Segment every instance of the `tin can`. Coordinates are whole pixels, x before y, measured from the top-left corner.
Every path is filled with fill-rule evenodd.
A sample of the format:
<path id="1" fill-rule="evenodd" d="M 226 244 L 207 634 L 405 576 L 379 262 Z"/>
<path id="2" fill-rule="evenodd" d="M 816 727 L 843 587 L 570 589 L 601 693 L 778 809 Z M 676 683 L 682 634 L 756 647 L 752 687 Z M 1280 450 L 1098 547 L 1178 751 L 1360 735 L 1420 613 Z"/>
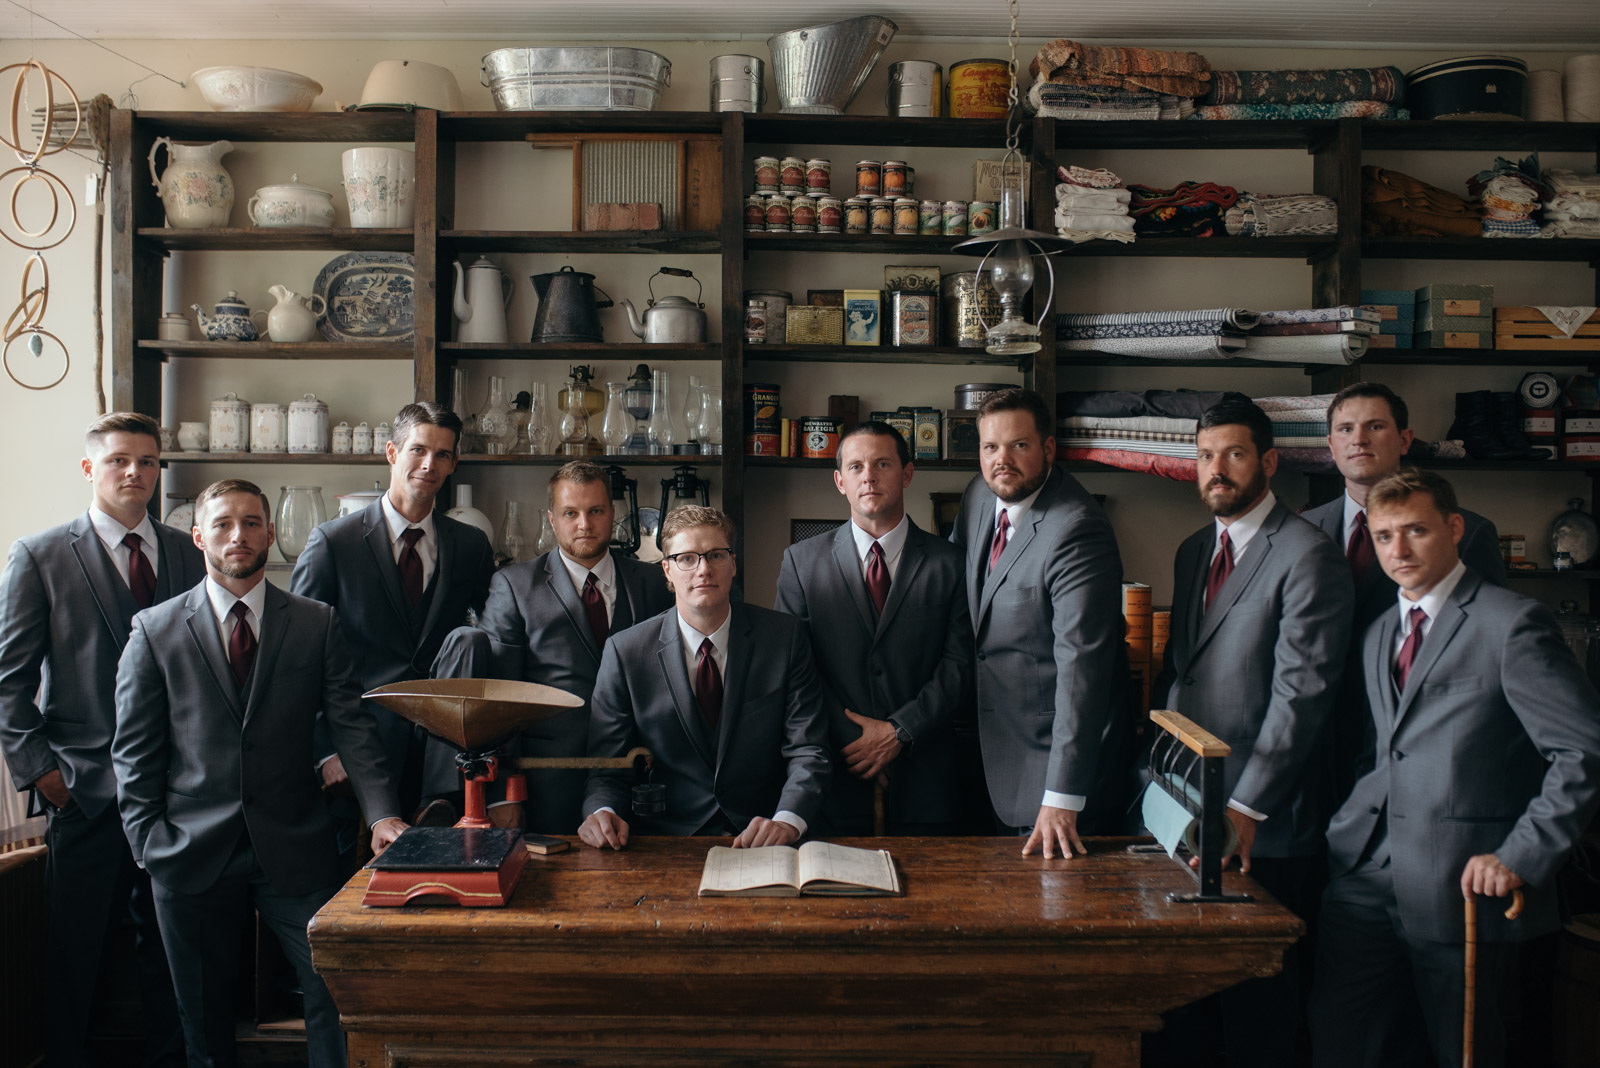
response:
<path id="1" fill-rule="evenodd" d="M 982 382 L 959 384 L 954 389 L 954 400 L 956 409 L 976 411 L 990 395 L 1015 387 L 1006 383 Z"/>
<path id="2" fill-rule="evenodd" d="M 893 232 L 897 235 L 916 235 L 918 231 L 919 217 L 918 202 L 912 198 L 901 197 L 894 200 L 894 213 Z"/>
<path id="3" fill-rule="evenodd" d="M 942 233 L 942 202 L 935 200 L 921 200 L 919 208 L 919 225 L 918 232 L 922 235 L 938 235 Z"/>
<path id="4" fill-rule="evenodd" d="M 945 274 L 941 280 L 941 299 L 942 319 L 940 334 L 945 344 L 981 348 L 987 344 L 988 325 L 999 321 L 1001 314 L 1000 300 L 989 278 L 975 272 Z"/>
<path id="5" fill-rule="evenodd" d="M 897 197 L 904 196 L 906 192 L 906 172 L 907 166 L 904 161 L 885 161 L 882 166 L 881 177 L 881 187 L 882 195 L 888 197 Z"/>
<path id="6" fill-rule="evenodd" d="M 895 290 L 889 293 L 889 313 L 888 317 L 889 335 L 888 344 L 892 346 L 931 345 L 936 344 L 936 297 L 930 293 Z"/>
<path id="7" fill-rule="evenodd" d="M 817 229 L 819 233 L 840 233 L 842 229 L 843 217 L 842 201 L 829 195 L 817 199 Z"/>
<path id="8" fill-rule="evenodd" d="M 808 191 L 812 194 L 828 194 L 831 190 L 831 160 L 813 157 L 805 162 L 805 184 Z"/>
<path id="9" fill-rule="evenodd" d="M 893 200 L 885 197 L 875 197 L 870 200 L 869 232 L 874 235 L 887 235 L 893 233 Z"/>
<path id="10" fill-rule="evenodd" d="M 766 336 L 771 343 L 781 342 L 784 338 L 786 309 L 794 298 L 789 291 L 771 290 L 745 290 L 743 296 L 746 301 L 760 300 L 765 302 L 765 314 L 767 325 Z"/>
<path id="11" fill-rule="evenodd" d="M 769 156 L 757 156 L 753 162 L 754 172 L 754 190 L 758 193 L 775 193 L 779 191 L 781 173 L 779 158 Z"/>
<path id="12" fill-rule="evenodd" d="M 939 117 L 941 113 L 942 95 L 942 68 L 938 63 L 920 60 L 906 60 L 890 64 L 887 98 L 887 112 L 890 116 L 905 117 Z"/>
<path id="13" fill-rule="evenodd" d="M 753 194 L 746 198 L 744 213 L 746 231 L 764 232 L 766 225 L 766 205 L 764 196 Z"/>
<path id="14" fill-rule="evenodd" d="M 967 235 L 968 219 L 968 205 L 966 201 L 951 200 L 944 202 L 942 210 L 942 233 L 946 236 L 963 236 Z"/>
<path id="15" fill-rule="evenodd" d="M 792 222 L 791 209 L 791 201 L 785 196 L 778 194 L 767 197 L 766 206 L 766 231 L 771 232 L 790 232 Z"/>
<path id="16" fill-rule="evenodd" d="M 813 198 L 803 195 L 796 195 L 791 200 L 791 219 L 793 232 L 815 233 L 817 226 L 817 207 L 816 202 Z"/>
<path id="17" fill-rule="evenodd" d="M 806 187 L 806 166 L 805 161 L 797 157 L 783 157 L 780 164 L 780 192 L 787 195 L 803 193 Z"/>
<path id="18" fill-rule="evenodd" d="M 993 233 L 997 227 L 996 214 L 996 205 L 990 202 L 980 201 L 974 201 L 969 204 L 968 217 L 968 231 L 970 236 L 979 236 Z"/>
<path id="19" fill-rule="evenodd" d="M 755 436 L 770 435 L 775 438 L 780 432 L 780 385 L 772 383 L 746 383 L 744 390 L 744 417 L 747 434 Z"/>
<path id="20" fill-rule="evenodd" d="M 832 458 L 836 456 L 839 442 L 840 432 L 838 423 L 831 418 L 805 417 L 799 420 L 799 428 L 801 436 L 800 456 L 810 458 Z"/>
<path id="21" fill-rule="evenodd" d="M 905 190 L 904 195 L 911 196 L 914 194 L 916 170 L 914 166 L 907 164 L 905 170 Z"/>
<path id="22" fill-rule="evenodd" d="M 751 299 L 747 301 L 744 316 L 744 336 L 747 344 L 767 342 L 767 309 L 766 301 L 761 299 Z"/>
<path id="23" fill-rule="evenodd" d="M 1007 99 L 1010 83 L 1009 66 L 1005 60 L 985 58 L 962 60 L 951 65 L 949 72 L 949 98 L 948 115 L 953 118 L 992 119 L 1004 118 L 1007 110 Z"/>
<path id="24" fill-rule="evenodd" d="M 873 197 L 881 195 L 882 185 L 881 162 L 868 160 L 857 161 L 856 168 L 856 196 L 862 196 Z"/>
<path id="25" fill-rule="evenodd" d="M 844 233 L 851 235 L 867 235 L 870 231 L 870 200 L 858 196 L 849 199 L 843 204 L 844 222 Z"/>
<path id="26" fill-rule="evenodd" d="M 715 112 L 736 111 L 751 113 L 760 112 L 765 100 L 763 84 L 764 62 L 760 58 L 739 54 L 715 56 L 710 62 L 710 109 Z"/>

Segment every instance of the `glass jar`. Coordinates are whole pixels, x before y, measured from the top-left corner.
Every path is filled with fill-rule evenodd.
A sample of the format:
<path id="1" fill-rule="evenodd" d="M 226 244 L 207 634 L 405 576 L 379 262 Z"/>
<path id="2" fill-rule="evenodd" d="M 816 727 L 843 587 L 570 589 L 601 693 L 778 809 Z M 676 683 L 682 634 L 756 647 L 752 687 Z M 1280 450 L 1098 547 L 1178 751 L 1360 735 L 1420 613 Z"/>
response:
<path id="1" fill-rule="evenodd" d="M 589 429 L 589 414 L 585 404 L 585 390 L 579 378 L 575 375 L 569 387 L 562 391 L 563 407 L 559 428 L 562 454 L 572 456 L 588 455 L 591 439 Z"/>
<path id="2" fill-rule="evenodd" d="M 511 409 L 506 398 L 504 376 L 490 375 L 489 388 L 485 404 L 478 417 L 478 429 L 485 442 L 485 451 L 491 455 L 503 455 L 510 452 L 516 441 L 516 428 L 512 420 Z"/>
<path id="3" fill-rule="evenodd" d="M 507 500 L 499 539 L 497 544 L 496 561 L 497 566 L 506 566 L 510 564 L 523 562 L 531 558 L 532 545 L 529 541 L 522 523 L 520 502 L 513 500 Z"/>
<path id="4" fill-rule="evenodd" d="M 604 443 L 606 455 L 613 456 L 622 454 L 633 432 L 633 417 L 627 412 L 625 392 L 628 384 L 624 382 L 607 382 L 607 396 L 599 439 Z"/>
<path id="5" fill-rule="evenodd" d="M 700 391 L 700 407 L 694 423 L 696 437 L 699 443 L 701 454 L 712 455 L 720 454 L 720 434 L 720 400 L 712 389 L 707 388 Z"/>
<path id="6" fill-rule="evenodd" d="M 541 518 L 539 536 L 534 548 L 535 555 L 543 555 L 554 551 L 558 546 L 554 530 L 549 517 L 549 511 L 541 508 L 539 512 Z"/>
<path id="7" fill-rule="evenodd" d="M 648 365 L 640 363 L 629 377 L 629 383 L 625 393 L 625 404 L 634 421 L 634 432 L 626 447 L 626 453 L 634 455 L 643 455 L 649 453 L 647 428 L 651 415 L 652 377 Z"/>
<path id="8" fill-rule="evenodd" d="M 671 375 L 669 371 L 658 369 L 653 372 L 652 413 L 648 429 L 649 451 L 651 455 L 670 455 L 677 438 L 673 424 L 671 394 Z"/>
<path id="9" fill-rule="evenodd" d="M 319 486 L 285 486 L 280 488 L 280 496 L 275 517 L 276 544 L 283 558 L 292 565 L 297 561 L 315 527 L 326 521 L 327 515 Z"/>
<path id="10" fill-rule="evenodd" d="M 677 451 L 693 454 L 701 452 L 698 428 L 700 411 L 703 401 L 704 390 L 698 376 L 690 376 L 685 398 L 683 426 L 684 430 L 682 442 Z"/>

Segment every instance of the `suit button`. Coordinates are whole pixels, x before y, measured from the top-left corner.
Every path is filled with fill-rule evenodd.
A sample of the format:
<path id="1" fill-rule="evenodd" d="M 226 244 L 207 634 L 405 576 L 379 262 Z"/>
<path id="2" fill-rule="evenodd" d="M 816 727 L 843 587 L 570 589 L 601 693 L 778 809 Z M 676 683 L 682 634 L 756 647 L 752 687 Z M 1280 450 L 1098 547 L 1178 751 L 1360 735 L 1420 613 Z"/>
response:
<path id="1" fill-rule="evenodd" d="M 982 661 L 986 660 L 986 654 L 979 652 L 977 655 L 977 660 Z"/>
<path id="2" fill-rule="evenodd" d="M 1398 751 L 1393 751 L 1391 755 L 1393 760 L 1397 762 L 1405 760 L 1405 753 Z"/>
<path id="3" fill-rule="evenodd" d="M 872 674 L 877 677 L 881 677 L 884 673 L 882 667 L 875 666 L 872 670 Z"/>
<path id="4" fill-rule="evenodd" d="M 1374 806 L 1369 808 L 1369 813 L 1375 816 L 1380 814 L 1380 808 Z"/>
<path id="5" fill-rule="evenodd" d="M 255 749 L 255 743 L 248 741 L 244 745 L 244 750 L 249 753 Z"/>
<path id="6" fill-rule="evenodd" d="M 243 799 L 243 806 L 249 806 L 253 805 L 253 795 L 245 795 Z"/>
<path id="7" fill-rule="evenodd" d="M 1190 686 L 1194 685 L 1194 681 L 1193 677 L 1185 676 L 1182 681 L 1182 685 Z"/>

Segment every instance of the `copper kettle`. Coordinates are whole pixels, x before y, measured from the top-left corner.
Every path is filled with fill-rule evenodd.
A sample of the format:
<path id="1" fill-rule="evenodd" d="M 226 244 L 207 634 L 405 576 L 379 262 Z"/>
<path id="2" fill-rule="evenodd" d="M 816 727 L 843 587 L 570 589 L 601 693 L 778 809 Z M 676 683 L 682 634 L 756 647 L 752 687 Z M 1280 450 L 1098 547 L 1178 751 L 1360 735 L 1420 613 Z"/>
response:
<path id="1" fill-rule="evenodd" d="M 532 330 L 531 342 L 571 343 L 604 341 L 597 313 L 598 309 L 612 306 L 614 301 L 594 284 L 594 275 L 575 271 L 569 264 L 558 271 L 529 276 L 539 301 Z M 594 294 L 598 291 L 607 298 L 597 302 Z"/>

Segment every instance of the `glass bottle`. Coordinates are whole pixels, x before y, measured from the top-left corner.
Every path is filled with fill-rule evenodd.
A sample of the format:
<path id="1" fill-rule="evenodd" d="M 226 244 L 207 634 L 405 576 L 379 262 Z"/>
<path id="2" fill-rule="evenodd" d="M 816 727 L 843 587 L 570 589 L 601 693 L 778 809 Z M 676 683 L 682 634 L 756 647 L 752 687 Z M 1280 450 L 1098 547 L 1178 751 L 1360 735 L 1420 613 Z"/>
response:
<path id="1" fill-rule="evenodd" d="M 689 375 L 683 412 L 684 443 L 698 450 L 700 440 L 697 432 L 700 409 L 703 402 L 703 390 L 699 376 Z"/>
<path id="2" fill-rule="evenodd" d="M 505 566 L 509 564 L 522 562 L 530 558 L 530 545 L 521 520 L 521 504 L 515 500 L 507 500 L 497 548 L 496 559 L 497 566 Z"/>
<path id="3" fill-rule="evenodd" d="M 701 453 L 707 455 L 716 455 L 721 453 L 720 445 L 713 442 L 720 442 L 720 404 L 709 387 L 700 391 L 700 405 L 695 420 L 695 435 L 699 443 Z"/>
<path id="4" fill-rule="evenodd" d="M 605 454 L 613 456 L 622 454 L 634 430 L 633 419 L 626 409 L 625 398 L 626 382 L 607 382 L 607 399 L 601 426 L 600 439 L 605 444 Z"/>
<path id="5" fill-rule="evenodd" d="M 523 390 L 518 392 L 511 408 L 511 416 L 515 433 L 515 441 L 510 451 L 519 455 L 526 455 L 531 453 L 528 423 L 532 403 L 530 390 Z"/>
<path id="6" fill-rule="evenodd" d="M 313 529 L 328 518 L 319 486 L 283 486 L 281 490 L 275 518 L 276 544 L 285 560 L 293 565 L 304 549 Z"/>
<path id="7" fill-rule="evenodd" d="M 527 423 L 527 434 L 530 453 L 534 455 L 547 455 L 552 451 L 551 432 L 551 415 L 546 384 L 539 382 L 532 384 L 530 391 L 530 406 Z"/>
<path id="8" fill-rule="evenodd" d="M 478 430 L 485 443 L 485 451 L 493 456 L 507 454 L 516 441 L 516 430 L 512 420 L 510 407 L 506 400 L 503 376 L 491 375 L 489 379 L 489 390 L 485 405 L 478 417 Z"/>
<path id="9" fill-rule="evenodd" d="M 589 415 L 584 402 L 584 390 L 579 376 L 574 374 L 571 385 L 562 391 L 563 410 L 560 422 L 561 447 L 563 455 L 580 456 L 588 454 L 591 439 L 589 432 Z"/>
<path id="10" fill-rule="evenodd" d="M 543 555 L 557 549 L 557 540 L 549 516 L 548 510 L 540 509 L 541 523 L 539 535 L 534 551 L 536 555 Z"/>
<path id="11" fill-rule="evenodd" d="M 625 449 L 628 454 L 643 455 L 649 453 L 647 429 L 652 412 L 650 405 L 652 389 L 651 373 L 648 365 L 640 363 L 629 377 L 629 383 L 625 393 L 625 404 L 630 415 L 634 420 L 634 432 Z"/>
<path id="12" fill-rule="evenodd" d="M 649 449 L 650 455 L 670 455 L 677 440 L 673 424 L 671 394 L 671 379 L 669 371 L 657 369 L 653 373 L 652 412 L 648 429 Z"/>

